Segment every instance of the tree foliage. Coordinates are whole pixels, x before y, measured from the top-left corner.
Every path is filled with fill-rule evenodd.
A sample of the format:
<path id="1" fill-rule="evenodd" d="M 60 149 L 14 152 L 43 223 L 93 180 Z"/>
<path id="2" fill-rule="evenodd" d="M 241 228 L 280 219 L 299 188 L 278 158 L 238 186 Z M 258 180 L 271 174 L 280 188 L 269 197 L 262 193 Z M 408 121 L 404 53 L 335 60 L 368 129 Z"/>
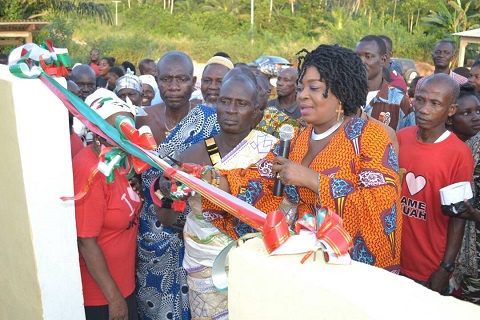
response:
<path id="1" fill-rule="evenodd" d="M 31 19 L 48 16 L 88 17 L 93 17 L 98 19 L 99 21 L 111 24 L 112 22 L 112 13 L 110 7 L 105 3 L 101 3 L 92 1 L 74 0 L 2 0 L 0 3 L 0 19 L 7 20 L 16 20 Z"/>
<path id="2" fill-rule="evenodd" d="M 431 49 L 435 42 L 454 32 L 478 27 L 479 22 L 480 0 L 357 0 L 254 0 L 254 26 L 250 24 L 251 0 L 122 0 L 118 7 L 119 26 L 105 25 L 100 28 L 92 19 L 83 19 L 84 16 L 92 16 L 107 22 L 112 20 L 111 9 L 115 8 L 110 0 L 2 0 L 0 4 L 0 19 L 26 18 L 47 13 L 53 17 L 60 17 L 74 23 L 75 31 L 68 46 L 76 59 L 86 61 L 90 48 L 98 47 L 104 55 L 114 55 L 119 61 L 128 60 L 135 62 L 143 58 L 157 58 L 169 50 L 183 50 L 199 61 L 207 60 L 215 51 L 228 51 L 235 61 L 249 62 L 262 54 L 278 55 L 296 61 L 295 53 L 304 48 L 311 49 L 322 43 L 335 43 L 352 48 L 360 38 L 368 34 L 386 34 L 394 40 L 395 55 L 429 62 Z M 58 22 L 55 34 L 69 35 L 61 30 L 72 26 Z M 68 42 L 68 37 L 58 40 Z"/>

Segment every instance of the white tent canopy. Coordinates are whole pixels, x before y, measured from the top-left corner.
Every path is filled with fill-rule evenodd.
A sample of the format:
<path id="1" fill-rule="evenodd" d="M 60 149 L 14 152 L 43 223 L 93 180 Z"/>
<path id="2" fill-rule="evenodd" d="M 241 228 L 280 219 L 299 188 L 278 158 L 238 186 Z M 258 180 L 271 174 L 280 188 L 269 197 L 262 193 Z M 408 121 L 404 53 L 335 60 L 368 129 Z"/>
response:
<path id="1" fill-rule="evenodd" d="M 461 32 L 453 33 L 453 35 L 460 36 L 460 44 L 459 53 L 458 66 L 461 67 L 464 65 L 465 52 L 466 46 L 470 43 L 475 43 L 480 44 L 480 28 L 475 29 Z"/>

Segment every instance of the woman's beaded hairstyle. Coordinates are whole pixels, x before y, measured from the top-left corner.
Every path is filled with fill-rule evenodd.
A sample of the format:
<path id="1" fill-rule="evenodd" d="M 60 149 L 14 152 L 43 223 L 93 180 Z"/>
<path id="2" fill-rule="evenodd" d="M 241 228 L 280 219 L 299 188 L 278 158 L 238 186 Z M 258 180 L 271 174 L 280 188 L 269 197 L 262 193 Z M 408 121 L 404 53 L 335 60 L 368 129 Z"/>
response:
<path id="1" fill-rule="evenodd" d="M 345 116 L 355 115 L 360 107 L 364 105 L 366 101 L 368 90 L 367 71 L 360 58 L 355 52 L 337 45 L 321 45 L 309 53 L 305 48 L 296 54 L 299 55 L 298 62 L 299 75 L 297 83 L 301 83 L 307 68 L 313 66 L 317 69 L 320 74 L 320 80 L 326 84 L 326 90 L 323 95 L 328 98 L 328 89 L 341 101 Z"/>

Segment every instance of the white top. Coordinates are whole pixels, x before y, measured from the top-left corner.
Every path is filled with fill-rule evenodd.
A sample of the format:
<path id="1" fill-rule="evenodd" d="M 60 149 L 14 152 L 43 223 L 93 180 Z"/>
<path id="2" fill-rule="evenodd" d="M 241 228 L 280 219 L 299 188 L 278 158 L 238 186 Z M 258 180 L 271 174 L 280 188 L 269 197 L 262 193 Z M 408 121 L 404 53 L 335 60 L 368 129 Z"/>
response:
<path id="1" fill-rule="evenodd" d="M 379 90 L 374 90 L 376 91 L 370 91 L 368 92 L 365 106 L 369 105 L 370 101 L 378 94 Z"/>

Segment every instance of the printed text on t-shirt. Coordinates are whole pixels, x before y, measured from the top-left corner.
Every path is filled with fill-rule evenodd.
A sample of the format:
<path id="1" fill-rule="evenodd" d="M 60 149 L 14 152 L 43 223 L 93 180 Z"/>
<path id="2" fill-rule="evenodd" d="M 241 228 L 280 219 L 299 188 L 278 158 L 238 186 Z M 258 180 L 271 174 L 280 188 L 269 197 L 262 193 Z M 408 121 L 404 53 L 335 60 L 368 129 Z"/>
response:
<path id="1" fill-rule="evenodd" d="M 402 213 L 407 216 L 423 220 L 427 220 L 426 203 L 421 201 L 411 199 L 404 196 L 401 199 Z"/>

